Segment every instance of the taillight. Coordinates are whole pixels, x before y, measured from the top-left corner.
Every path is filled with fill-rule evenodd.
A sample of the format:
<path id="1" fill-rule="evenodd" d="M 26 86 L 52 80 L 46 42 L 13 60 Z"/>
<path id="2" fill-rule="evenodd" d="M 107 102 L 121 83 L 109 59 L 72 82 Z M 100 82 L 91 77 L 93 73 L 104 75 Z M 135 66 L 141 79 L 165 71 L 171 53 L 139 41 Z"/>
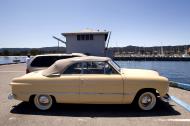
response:
<path id="1" fill-rule="evenodd" d="M 29 73 L 31 72 L 27 69 L 26 70 L 26 74 Z"/>

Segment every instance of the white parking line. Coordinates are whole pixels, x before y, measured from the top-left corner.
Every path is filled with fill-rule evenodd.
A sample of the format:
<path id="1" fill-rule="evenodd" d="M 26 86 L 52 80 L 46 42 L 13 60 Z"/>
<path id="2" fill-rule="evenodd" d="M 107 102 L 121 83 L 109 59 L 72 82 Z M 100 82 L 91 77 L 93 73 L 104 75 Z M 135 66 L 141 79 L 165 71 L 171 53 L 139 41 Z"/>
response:
<path id="1" fill-rule="evenodd" d="M 190 122 L 190 119 L 158 119 L 158 121 L 165 121 L 178 122 Z"/>
<path id="2" fill-rule="evenodd" d="M 185 102 L 174 96 L 170 96 L 173 101 L 185 109 L 190 112 L 190 105 Z"/>
<path id="3" fill-rule="evenodd" d="M 22 72 L 26 72 L 24 71 L 0 71 L 0 73 L 13 73 Z"/>

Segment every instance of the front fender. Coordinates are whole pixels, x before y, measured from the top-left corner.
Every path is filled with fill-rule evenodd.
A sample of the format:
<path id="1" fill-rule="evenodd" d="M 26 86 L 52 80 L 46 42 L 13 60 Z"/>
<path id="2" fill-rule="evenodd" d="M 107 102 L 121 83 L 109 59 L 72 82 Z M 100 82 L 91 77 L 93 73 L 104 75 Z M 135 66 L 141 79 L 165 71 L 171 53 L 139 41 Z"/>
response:
<path id="1" fill-rule="evenodd" d="M 124 103 L 132 103 L 133 100 L 139 91 L 143 89 L 153 89 L 157 90 L 160 96 L 162 97 L 166 95 L 168 91 L 169 87 L 169 82 L 167 78 L 159 76 L 160 77 L 142 78 L 136 77 L 126 78 L 124 85 L 124 95 L 125 93 L 124 99 Z"/>

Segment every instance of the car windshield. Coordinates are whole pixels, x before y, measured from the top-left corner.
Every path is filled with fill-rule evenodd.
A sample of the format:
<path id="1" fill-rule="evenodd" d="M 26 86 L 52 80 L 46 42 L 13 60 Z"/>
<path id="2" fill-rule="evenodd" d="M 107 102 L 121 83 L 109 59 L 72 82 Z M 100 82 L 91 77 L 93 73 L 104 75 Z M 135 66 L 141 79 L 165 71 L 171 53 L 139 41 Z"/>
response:
<path id="1" fill-rule="evenodd" d="M 120 72 L 120 68 L 118 64 L 111 60 L 109 60 L 108 63 L 112 65 L 116 70 Z"/>

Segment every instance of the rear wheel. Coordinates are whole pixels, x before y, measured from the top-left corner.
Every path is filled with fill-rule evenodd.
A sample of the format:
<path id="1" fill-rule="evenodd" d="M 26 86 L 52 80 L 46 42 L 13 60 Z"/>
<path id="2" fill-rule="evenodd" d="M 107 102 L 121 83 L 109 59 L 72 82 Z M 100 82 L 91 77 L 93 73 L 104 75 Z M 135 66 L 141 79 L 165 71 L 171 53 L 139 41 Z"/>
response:
<path id="1" fill-rule="evenodd" d="M 157 100 L 157 99 L 154 93 L 150 92 L 144 92 L 139 95 L 137 103 L 139 108 L 142 110 L 148 111 L 149 110 L 153 109 L 155 107 Z"/>
<path id="2" fill-rule="evenodd" d="M 39 109 L 40 110 L 47 110 L 51 108 L 53 106 L 54 102 L 54 101 L 50 95 L 45 95 L 39 94 L 41 95 L 35 95 L 34 100 L 33 98 L 35 107 Z"/>

